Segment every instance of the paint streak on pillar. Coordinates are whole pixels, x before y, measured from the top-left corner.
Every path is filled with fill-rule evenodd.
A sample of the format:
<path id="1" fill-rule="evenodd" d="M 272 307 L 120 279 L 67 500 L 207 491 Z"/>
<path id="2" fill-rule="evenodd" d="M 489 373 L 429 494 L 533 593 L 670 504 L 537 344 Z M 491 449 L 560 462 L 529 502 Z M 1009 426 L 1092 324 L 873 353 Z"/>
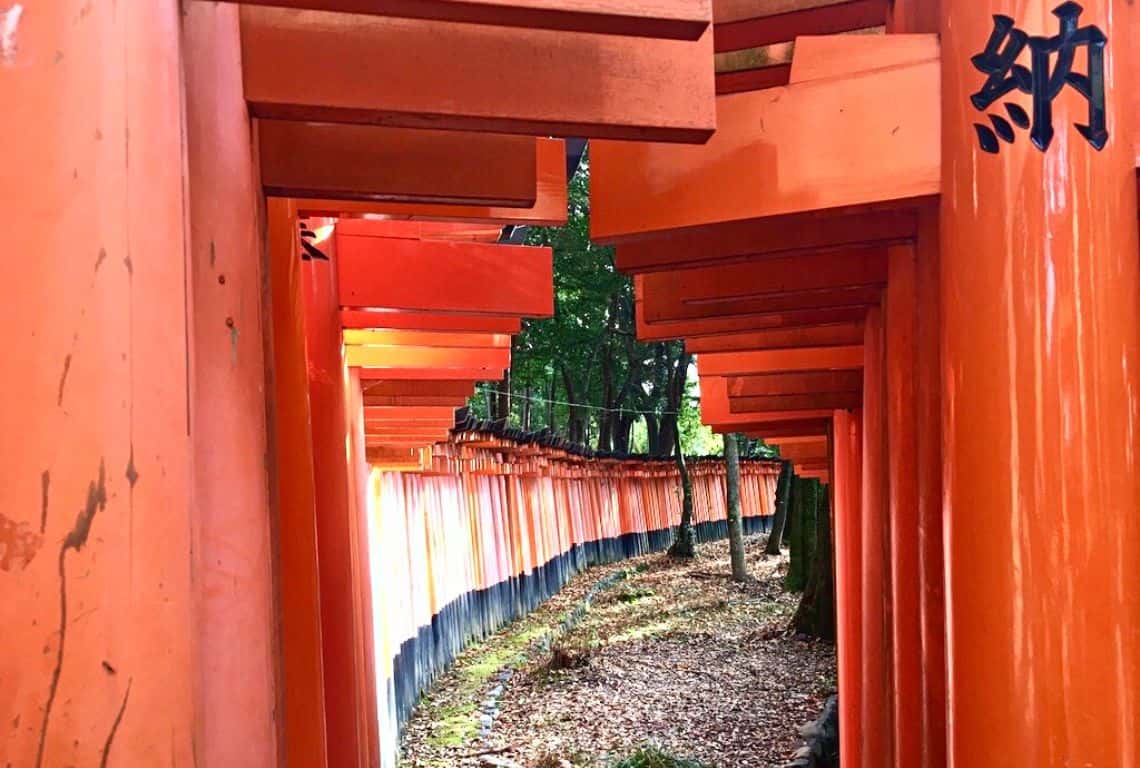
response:
<path id="1" fill-rule="evenodd" d="M 5 182 L 5 278 L 0 285 L 0 318 L 6 331 L 0 398 L 0 550 L 7 536 L 20 536 L 32 548 L 0 569 L 0 710 L 2 763 L 22 766 L 191 765 L 194 723 L 190 441 L 185 209 L 178 4 L 170 3 L 25 2 L 16 20 L 7 1 L 0 24 L 0 162 Z"/>
<path id="2" fill-rule="evenodd" d="M 1098 152 L 1075 126 L 1089 124 L 1089 102 L 1067 83 L 1052 104 L 1053 142 L 1040 151 L 1020 129 L 994 153 L 981 150 L 974 125 L 990 122 L 969 100 L 985 81 L 969 58 L 982 51 L 994 28 L 993 14 L 1010 13 L 1027 35 L 1057 35 L 1056 0 L 944 0 L 943 17 L 943 169 L 942 230 L 944 497 L 947 518 L 950 714 L 949 764 L 959 768 L 1016 763 L 1035 766 L 1132 766 L 1140 764 L 1140 663 L 1140 377 L 1140 262 L 1138 258 L 1136 177 L 1132 144 L 1130 15 L 1136 12 L 1126 0 L 1082 0 L 1081 26 L 1094 25 L 1108 37 L 1103 62 L 1108 141 Z M 1005 112 L 1003 101 L 1015 102 L 1032 114 L 1030 97 L 1014 92 L 989 110 Z M 1077 48 L 1073 71 L 1088 72 L 1087 49 Z"/>
<path id="3" fill-rule="evenodd" d="M 883 312 L 878 306 L 868 310 L 865 326 L 862 516 L 862 662 L 863 666 L 861 708 L 862 739 L 861 754 L 863 768 L 884 768 L 893 764 L 892 695 L 890 596 L 890 550 L 889 546 L 886 429 L 884 407 L 885 389 Z"/>

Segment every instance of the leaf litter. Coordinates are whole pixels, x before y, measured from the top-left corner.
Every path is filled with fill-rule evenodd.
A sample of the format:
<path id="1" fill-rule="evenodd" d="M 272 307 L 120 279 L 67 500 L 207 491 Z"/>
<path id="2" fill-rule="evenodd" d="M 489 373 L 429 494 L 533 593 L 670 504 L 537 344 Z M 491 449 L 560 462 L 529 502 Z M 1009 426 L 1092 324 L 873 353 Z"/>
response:
<path id="1" fill-rule="evenodd" d="M 764 556 L 765 536 L 746 537 L 746 557 L 752 581 L 731 583 L 727 541 L 702 544 L 694 561 L 677 561 L 658 553 L 591 569 L 578 576 L 534 612 L 465 651 L 429 689 L 407 725 L 402 742 L 402 768 L 460 768 L 464 766 L 522 766 L 526 768 L 599 768 L 652 755 L 675 755 L 703 768 L 774 768 L 785 763 L 800 744 L 799 729 L 818 715 L 827 697 L 835 692 L 835 646 L 791 635 L 787 630 L 800 598 L 783 590 L 787 556 Z M 566 631 L 563 623 L 585 602 L 595 584 L 616 576 L 613 586 L 598 591 L 578 622 Z"/>

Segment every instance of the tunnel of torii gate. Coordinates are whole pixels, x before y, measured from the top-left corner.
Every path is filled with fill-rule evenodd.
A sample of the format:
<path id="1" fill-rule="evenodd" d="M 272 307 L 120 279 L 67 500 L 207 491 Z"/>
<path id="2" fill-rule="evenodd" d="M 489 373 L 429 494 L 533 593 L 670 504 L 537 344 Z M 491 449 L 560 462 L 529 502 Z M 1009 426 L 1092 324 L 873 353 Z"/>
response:
<path id="1" fill-rule="evenodd" d="M 378 488 L 462 479 L 472 510 L 564 521 L 520 544 L 524 570 L 580 540 L 667 528 L 667 471 L 483 441 L 480 454 L 450 427 L 477 382 L 500 379 L 522 320 L 553 313 L 551 251 L 519 245 L 511 227 L 565 222 L 568 157 L 590 138 L 592 239 L 616 246 L 616 267 L 634 276 L 637 330 L 643 340 L 684 339 L 698 361 L 703 422 L 775 444 L 801 475 L 829 482 L 834 516 L 842 764 L 867 768 L 1140 767 L 1140 270 L 1137 205 L 1140 10 L 1128 0 L 453 0 L 64 0 L 0 2 L 0 150 L 7 232 L 0 456 L 0 761 L 7 765 L 389 766 L 394 738 L 377 724 L 377 618 L 388 582 L 367 579 L 376 535 L 364 522 Z M 566 479 L 605 475 L 646 503 L 618 516 L 597 488 Z M 531 506 L 525 483 L 545 487 Z"/>

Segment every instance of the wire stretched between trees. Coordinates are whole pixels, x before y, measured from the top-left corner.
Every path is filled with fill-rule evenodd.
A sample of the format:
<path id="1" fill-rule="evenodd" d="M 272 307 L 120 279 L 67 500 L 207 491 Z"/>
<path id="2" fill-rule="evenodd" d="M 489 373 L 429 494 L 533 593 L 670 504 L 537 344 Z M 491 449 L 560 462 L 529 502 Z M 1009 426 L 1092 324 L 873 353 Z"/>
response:
<path id="1" fill-rule="evenodd" d="M 612 407 L 582 403 L 574 403 L 566 401 L 556 400 L 534 395 L 528 395 L 521 393 L 503 391 L 485 384 L 480 387 L 485 393 L 524 399 L 530 402 L 547 404 L 562 405 L 572 408 L 578 408 L 623 414 L 663 416 L 672 415 L 680 415 L 680 411 L 672 410 L 659 411 L 653 410 L 643 410 L 624 407 Z M 686 396 L 698 403 L 700 398 L 694 398 Z"/>

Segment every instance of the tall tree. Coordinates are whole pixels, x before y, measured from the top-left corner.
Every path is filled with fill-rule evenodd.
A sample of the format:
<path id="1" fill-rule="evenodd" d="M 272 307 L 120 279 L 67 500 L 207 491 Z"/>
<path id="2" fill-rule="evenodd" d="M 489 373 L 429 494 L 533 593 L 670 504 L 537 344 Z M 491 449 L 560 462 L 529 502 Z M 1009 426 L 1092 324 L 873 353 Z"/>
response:
<path id="1" fill-rule="evenodd" d="M 768 555 L 780 555 L 785 530 L 793 484 L 793 464 L 789 461 L 783 461 L 777 483 L 775 499 L 775 512 L 765 552 Z"/>
<path id="2" fill-rule="evenodd" d="M 728 533 L 732 574 L 733 580 L 739 582 L 747 580 L 748 576 L 745 558 L 740 491 L 740 468 L 738 446 L 738 434 L 730 433 L 724 436 L 724 454 L 726 470 L 726 500 Z"/>
<path id="3" fill-rule="evenodd" d="M 817 498 L 815 534 L 812 561 L 809 578 L 793 621 L 793 627 L 796 632 L 834 642 L 836 632 L 834 577 L 832 563 L 833 551 L 831 514 L 827 486 L 821 486 Z"/>
<path id="4" fill-rule="evenodd" d="M 675 455 L 680 476 L 682 495 L 682 510 L 681 519 L 676 531 L 674 541 L 667 553 L 672 557 L 689 558 L 695 557 L 695 537 L 692 524 L 693 510 L 692 483 L 685 461 L 678 421 L 674 420 L 673 425 L 675 443 L 678 448 Z"/>

